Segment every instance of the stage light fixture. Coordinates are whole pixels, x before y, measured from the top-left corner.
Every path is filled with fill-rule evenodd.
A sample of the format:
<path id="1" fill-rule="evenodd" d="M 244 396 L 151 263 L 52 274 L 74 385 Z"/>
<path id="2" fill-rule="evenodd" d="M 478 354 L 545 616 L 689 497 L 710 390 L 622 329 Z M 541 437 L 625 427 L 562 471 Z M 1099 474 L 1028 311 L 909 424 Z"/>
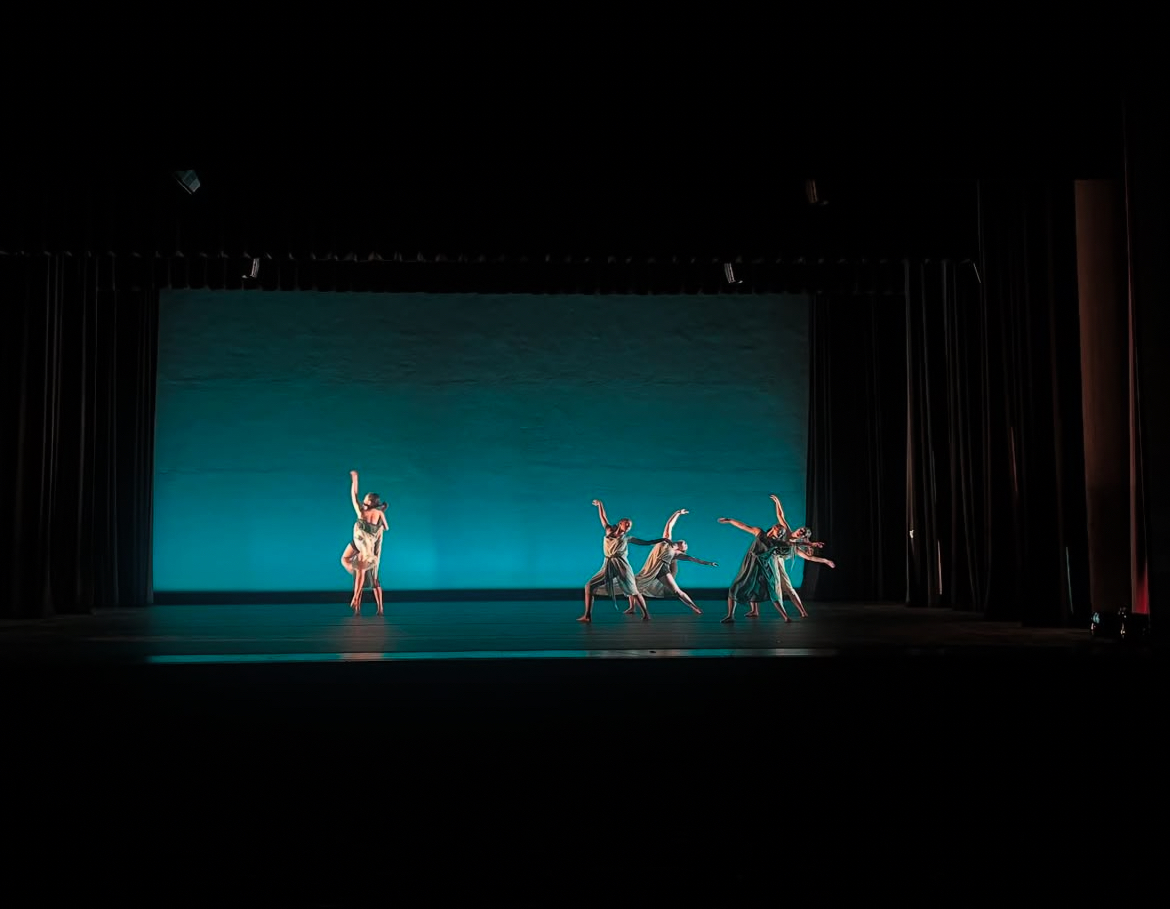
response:
<path id="1" fill-rule="evenodd" d="M 1115 639 L 1125 642 L 1132 642 L 1145 639 L 1149 636 L 1150 626 L 1148 614 L 1133 614 L 1128 606 L 1123 606 L 1115 612 L 1105 613 L 1093 612 L 1090 628 L 1091 634 L 1095 637 Z"/>
<path id="2" fill-rule="evenodd" d="M 1120 623 L 1119 612 L 1097 612 L 1093 613 L 1089 630 L 1094 638 L 1115 638 L 1119 637 Z"/>
<path id="3" fill-rule="evenodd" d="M 173 172 L 173 176 L 179 184 L 188 194 L 192 194 L 198 190 L 200 186 L 200 181 L 196 174 L 193 170 L 183 170 Z"/>
<path id="4" fill-rule="evenodd" d="M 735 276 L 734 269 L 732 263 L 727 262 L 723 265 L 725 278 L 728 284 L 741 284 L 742 280 L 737 279 Z"/>
<path id="5" fill-rule="evenodd" d="M 251 258 L 251 265 L 249 273 L 242 275 L 243 278 L 247 280 L 249 279 L 253 280 L 257 278 L 258 274 L 260 261 L 258 257 Z"/>
<path id="6" fill-rule="evenodd" d="M 809 205 L 820 206 L 827 204 L 826 200 L 821 197 L 820 191 L 816 179 L 810 178 L 805 180 L 805 191 L 807 200 Z"/>

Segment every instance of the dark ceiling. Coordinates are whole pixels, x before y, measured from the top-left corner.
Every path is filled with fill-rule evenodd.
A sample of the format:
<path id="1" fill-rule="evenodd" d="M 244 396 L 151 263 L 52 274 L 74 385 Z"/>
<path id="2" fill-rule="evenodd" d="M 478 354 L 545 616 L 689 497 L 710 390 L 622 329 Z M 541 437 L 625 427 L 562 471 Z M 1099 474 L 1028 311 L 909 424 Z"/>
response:
<path id="1" fill-rule="evenodd" d="M 734 118 L 699 128 L 638 127 L 627 118 L 611 132 L 566 121 L 501 132 L 482 119 L 431 130 L 387 127 L 380 133 L 350 136 L 321 129 L 233 136 L 229 146 L 207 147 L 195 140 L 180 154 L 96 157 L 72 166 L 28 160 L 1 187 L 0 253 L 14 254 L 56 251 L 218 258 L 257 257 L 276 260 L 539 261 L 847 261 L 972 255 L 977 240 L 977 186 L 987 180 L 1058 180 L 1119 174 L 1121 156 L 1121 104 L 1116 92 L 1080 87 L 1075 91 L 1035 88 L 884 102 L 824 94 L 790 117 L 781 105 L 774 116 L 749 123 Z M 188 195 L 170 175 L 177 166 L 195 168 L 202 186 Z M 814 178 L 821 204 L 809 204 L 807 178 Z"/>

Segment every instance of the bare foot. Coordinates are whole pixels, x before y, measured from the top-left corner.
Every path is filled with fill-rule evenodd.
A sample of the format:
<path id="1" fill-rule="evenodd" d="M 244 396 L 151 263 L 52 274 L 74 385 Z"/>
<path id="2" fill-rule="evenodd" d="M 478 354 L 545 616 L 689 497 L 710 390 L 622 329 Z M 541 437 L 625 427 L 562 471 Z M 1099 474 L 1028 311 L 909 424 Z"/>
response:
<path id="1" fill-rule="evenodd" d="M 635 614 L 636 610 L 633 606 L 623 611 L 623 614 L 626 615 Z"/>
<path id="2" fill-rule="evenodd" d="M 578 617 L 576 621 L 586 623 L 591 623 L 591 616 L 587 614 L 580 617 Z"/>
<path id="3" fill-rule="evenodd" d="M 380 616 L 385 614 L 384 613 L 383 608 L 379 607 L 376 614 Z"/>
<path id="4" fill-rule="evenodd" d="M 790 617 L 786 615 L 783 618 L 785 623 L 791 623 L 792 621 Z"/>
<path id="5" fill-rule="evenodd" d="M 644 623 L 650 621 L 650 617 L 649 613 L 645 613 L 642 617 L 641 619 Z"/>
<path id="6" fill-rule="evenodd" d="M 701 615 L 702 613 L 701 609 L 697 607 L 691 607 L 693 612 L 697 615 Z"/>
<path id="7" fill-rule="evenodd" d="M 749 612 L 745 614 L 745 617 L 752 618 L 759 617 L 759 611 Z"/>
<path id="8" fill-rule="evenodd" d="M 734 623 L 735 620 L 733 616 L 728 615 L 721 619 L 721 623 Z"/>

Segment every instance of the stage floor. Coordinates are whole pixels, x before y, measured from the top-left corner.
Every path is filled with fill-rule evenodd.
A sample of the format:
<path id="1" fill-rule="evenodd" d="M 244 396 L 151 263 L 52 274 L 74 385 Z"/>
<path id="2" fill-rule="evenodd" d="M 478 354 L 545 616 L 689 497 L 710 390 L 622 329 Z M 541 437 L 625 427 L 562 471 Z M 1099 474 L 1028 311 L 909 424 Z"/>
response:
<path id="1" fill-rule="evenodd" d="M 617 612 L 609 601 L 596 605 L 592 624 L 576 622 L 582 606 L 569 601 L 523 602 L 388 602 L 385 616 L 377 616 L 371 603 L 356 616 L 343 604 L 168 605 L 0 624 L 0 656 L 9 661 L 75 660 L 153 663 L 216 662 L 443 660 L 560 658 L 634 658 L 843 656 L 966 653 L 1041 648 L 1082 649 L 1096 645 L 1087 629 L 1022 628 L 1018 623 L 988 621 L 952 610 L 913 610 L 899 604 L 806 604 L 811 617 L 786 624 L 773 607 L 750 620 L 739 610 L 735 624 L 720 623 L 726 608 L 719 602 L 699 603 L 705 613 L 696 616 L 677 601 L 651 603 L 651 622 Z"/>
<path id="2" fill-rule="evenodd" d="M 385 618 L 337 605 L 174 605 L 0 624 L 0 663 L 11 816 L 25 846 L 9 855 L 16 876 L 86 895 L 113 873 L 147 901 L 261 905 L 367 906 L 392 894 L 540 906 L 672 902 L 755 906 L 795 891 L 830 900 L 834 881 L 902 872 L 898 892 L 937 895 L 991 869 L 969 857 L 986 829 L 995 828 L 997 862 L 1013 856 L 995 892 L 1016 885 L 1023 853 L 1049 878 L 1071 849 L 1104 829 L 1122 830 L 1133 793 L 1156 815 L 1165 772 L 1152 757 L 1160 739 L 1161 680 L 1151 647 L 1096 641 L 1082 629 L 1028 629 L 945 610 L 912 610 L 899 605 L 809 604 L 810 618 L 785 625 L 775 612 L 723 626 L 721 603 L 704 601 L 702 617 L 673 602 L 655 603 L 649 624 L 599 603 L 591 626 L 578 623 L 576 602 L 388 603 Z"/>

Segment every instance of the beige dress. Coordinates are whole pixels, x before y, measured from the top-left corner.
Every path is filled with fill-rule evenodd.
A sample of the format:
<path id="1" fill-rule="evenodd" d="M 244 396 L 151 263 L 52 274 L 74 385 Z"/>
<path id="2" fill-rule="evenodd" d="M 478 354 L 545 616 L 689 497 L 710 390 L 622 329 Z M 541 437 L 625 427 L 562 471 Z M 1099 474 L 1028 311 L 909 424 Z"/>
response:
<path id="1" fill-rule="evenodd" d="M 612 596 L 616 606 L 618 592 L 627 597 L 634 595 L 638 590 L 635 575 L 628 559 L 628 541 L 625 534 L 611 536 L 607 533 L 603 541 L 604 562 L 598 572 L 589 580 L 588 584 L 595 594 Z"/>
<path id="2" fill-rule="evenodd" d="M 381 550 L 384 528 L 381 523 L 373 524 L 360 519 L 354 522 L 353 533 L 353 544 L 357 550 L 359 558 L 370 565 L 366 570 L 365 579 L 371 587 L 380 586 L 379 579 L 379 574 Z"/>

